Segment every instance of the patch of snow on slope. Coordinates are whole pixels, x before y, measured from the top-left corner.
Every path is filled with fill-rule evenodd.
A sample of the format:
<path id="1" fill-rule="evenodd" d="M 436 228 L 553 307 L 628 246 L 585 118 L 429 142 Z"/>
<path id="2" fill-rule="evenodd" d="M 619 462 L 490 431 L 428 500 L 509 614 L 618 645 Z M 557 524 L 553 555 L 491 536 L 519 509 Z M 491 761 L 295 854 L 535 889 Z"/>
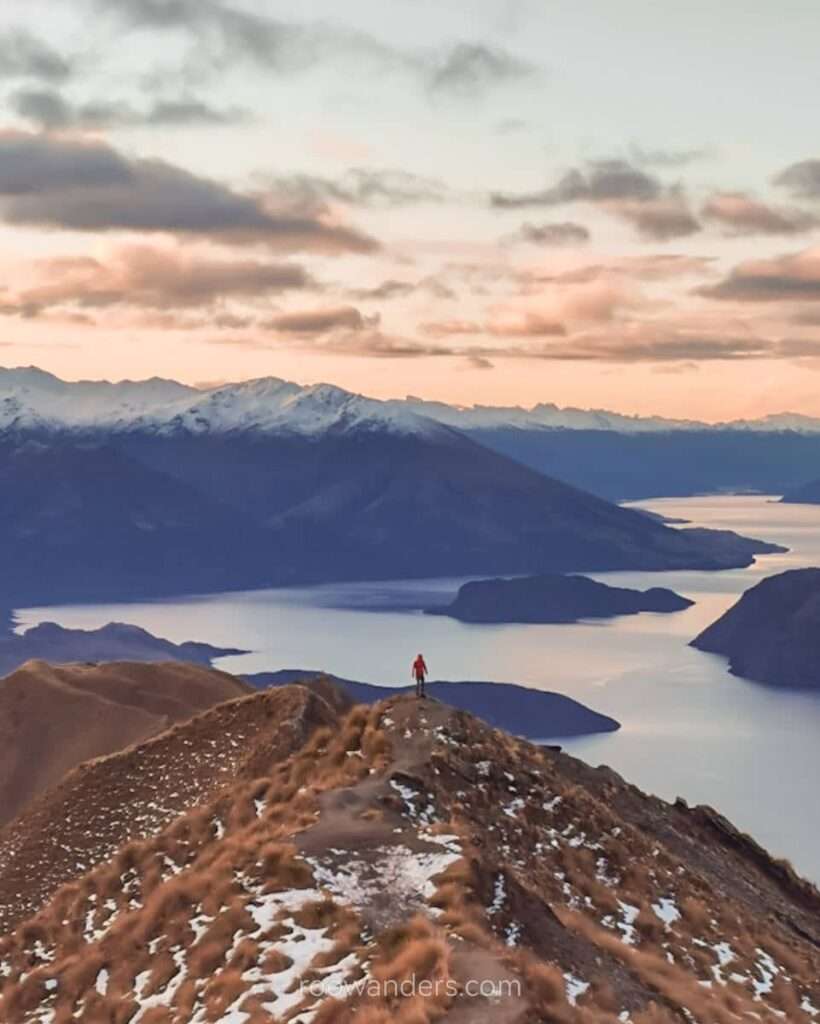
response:
<path id="1" fill-rule="evenodd" d="M 681 918 L 681 914 L 676 905 L 674 900 L 665 896 L 657 902 L 652 904 L 652 909 L 655 914 L 665 925 L 667 929 Z"/>
<path id="2" fill-rule="evenodd" d="M 568 1002 L 573 1006 L 577 1005 L 578 998 L 587 992 L 590 987 L 589 983 L 583 981 L 567 971 L 564 975 L 566 986 L 566 993 Z"/>
<path id="3" fill-rule="evenodd" d="M 313 870 L 317 881 L 344 904 L 357 908 L 367 907 L 386 892 L 390 893 L 391 901 L 396 907 L 416 907 L 429 901 L 435 893 L 435 886 L 432 880 L 461 858 L 461 852 L 451 852 L 454 847 L 443 853 L 415 852 L 403 845 L 378 848 L 368 860 L 348 860 L 333 867 L 314 858 L 306 858 Z"/>
<path id="4" fill-rule="evenodd" d="M 638 917 L 640 912 L 639 908 L 619 900 L 617 901 L 621 910 L 623 920 L 617 924 L 618 929 L 622 931 L 623 935 L 622 941 L 628 945 L 636 945 L 637 934 L 634 924 Z"/>

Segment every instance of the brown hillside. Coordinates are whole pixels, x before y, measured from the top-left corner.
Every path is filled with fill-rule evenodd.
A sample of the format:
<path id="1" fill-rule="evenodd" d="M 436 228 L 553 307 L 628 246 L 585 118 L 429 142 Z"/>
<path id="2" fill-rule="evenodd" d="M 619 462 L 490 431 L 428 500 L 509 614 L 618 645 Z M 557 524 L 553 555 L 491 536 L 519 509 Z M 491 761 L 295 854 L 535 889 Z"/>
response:
<path id="1" fill-rule="evenodd" d="M 110 755 L 80 764 L 0 831 L 0 934 L 16 919 L 33 911 L 61 884 L 75 878 L 109 858 L 125 842 L 154 835 L 185 811 L 208 799 L 238 778 L 253 778 L 268 771 L 276 761 L 298 749 L 315 726 L 334 722 L 334 714 L 323 700 L 302 687 L 288 687 L 278 691 L 259 693 L 225 702 L 147 740 Z"/>
<path id="2" fill-rule="evenodd" d="M 820 1016 L 820 894 L 712 811 L 649 798 L 611 772 L 513 738 L 436 702 L 400 697 L 336 718 L 325 701 L 297 686 L 225 704 L 128 753 L 96 762 L 86 770 L 93 799 L 72 811 L 53 794 L 39 804 L 40 813 L 71 813 L 74 851 L 95 840 L 123 802 L 139 817 L 151 806 L 147 779 L 157 779 L 163 801 L 181 790 L 186 770 L 203 780 L 191 809 L 123 845 L 97 867 L 53 892 L 43 906 L 0 940 L 0 1019 L 6 1024 L 40 1021 L 139 1024 L 432 1024 L 734 1024 L 738 1022 L 809 1024 Z M 239 735 L 247 757 L 230 753 Z"/>
<path id="3" fill-rule="evenodd" d="M 172 662 L 154 664 L 124 663 L 51 665 L 34 659 L 0 681 L 0 825 L 12 819 L 36 795 L 60 780 L 66 772 L 85 760 L 104 755 L 144 739 L 221 702 L 250 691 L 244 683 L 226 674 L 184 663 Z"/>

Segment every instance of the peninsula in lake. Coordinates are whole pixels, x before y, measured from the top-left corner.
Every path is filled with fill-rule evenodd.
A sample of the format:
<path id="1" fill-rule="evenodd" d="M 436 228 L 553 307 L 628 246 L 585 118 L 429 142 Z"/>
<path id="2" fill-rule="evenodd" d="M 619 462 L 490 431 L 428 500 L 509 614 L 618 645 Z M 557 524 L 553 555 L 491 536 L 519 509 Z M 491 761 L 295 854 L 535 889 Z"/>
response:
<path id="1" fill-rule="evenodd" d="M 721 654 L 728 658 L 730 672 L 751 680 L 783 687 L 820 690 L 820 568 L 805 568 L 784 572 L 767 578 L 743 594 L 739 601 L 692 642 L 692 646 L 707 652 Z"/>

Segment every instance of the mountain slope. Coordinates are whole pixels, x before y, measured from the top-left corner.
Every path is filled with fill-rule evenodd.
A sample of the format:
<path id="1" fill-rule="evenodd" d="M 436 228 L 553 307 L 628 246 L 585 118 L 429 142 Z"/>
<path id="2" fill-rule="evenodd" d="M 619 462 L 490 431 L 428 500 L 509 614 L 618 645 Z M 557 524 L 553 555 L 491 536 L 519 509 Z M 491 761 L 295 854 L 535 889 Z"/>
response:
<path id="1" fill-rule="evenodd" d="M 36 368 L 0 370 L 0 433 L 17 436 L 89 438 L 96 441 L 130 433 L 169 438 L 194 435 L 217 440 L 241 436 L 257 438 L 314 438 L 375 430 L 396 436 L 443 437 L 454 430 L 469 435 L 479 443 L 539 471 L 609 499 L 620 500 L 721 491 L 784 493 L 809 479 L 820 461 L 820 419 L 786 413 L 755 420 L 714 424 L 624 415 L 603 410 L 563 409 L 545 402 L 528 409 L 513 407 L 464 407 L 414 399 L 378 401 L 325 384 L 303 386 L 273 377 L 203 389 L 158 379 L 112 383 L 100 381 L 65 382 Z"/>
<path id="2" fill-rule="evenodd" d="M 749 565 L 757 553 L 775 549 L 730 535 L 674 530 L 537 473 L 445 427 L 406 432 L 370 420 L 313 434 L 197 433 L 182 429 L 168 434 L 144 431 L 90 436 L 9 434 L 0 441 L 0 527 L 1 603 L 16 605 L 82 599 L 117 599 L 333 580 L 620 569 L 721 568 Z"/>
<path id="3" fill-rule="evenodd" d="M 731 673 L 753 680 L 786 687 L 820 690 L 820 568 L 807 568 L 789 571 L 768 577 L 744 593 L 737 603 L 691 643 L 696 649 L 728 656 Z"/>
<path id="4" fill-rule="evenodd" d="M 251 772 L 224 772 L 222 789 L 198 794 L 196 806 L 169 823 L 155 821 L 101 865 L 52 893 L 43 907 L 0 940 L 0 1015 L 10 1024 L 56 1019 L 129 1020 L 134 1024 L 283 1021 L 320 1024 L 420 1024 L 435 1020 L 456 1024 L 550 1021 L 566 1024 L 730 1024 L 748 1020 L 810 1024 L 820 1012 L 820 895 L 708 808 L 690 809 L 645 796 L 611 772 L 523 743 L 439 704 L 400 698 L 329 720 L 330 707 L 309 696 L 324 723 L 304 730 L 307 690 L 288 688 L 225 705 L 244 712 L 238 734 L 251 751 L 264 749 L 247 727 L 265 720 L 246 710 L 289 699 L 303 739 L 280 759 L 259 759 Z M 170 795 L 169 775 L 183 754 L 192 765 L 209 749 L 207 730 L 193 750 L 169 739 L 152 747 L 158 797 Z M 75 835 L 92 830 L 126 793 L 116 785 L 120 761 L 101 762 L 96 818 L 78 810 Z M 144 794 L 136 791 L 135 811 L 144 807 Z"/>
<path id="5" fill-rule="evenodd" d="M 105 756 L 77 765 L 0 831 L 0 934 L 7 930 L 9 924 L 35 908 L 61 884 L 79 876 L 133 841 L 155 834 L 190 809 L 209 800 L 238 778 L 253 779 L 270 771 L 277 762 L 299 748 L 317 725 L 328 725 L 335 716 L 325 701 L 301 686 L 248 697 L 240 682 L 227 677 L 233 685 L 232 698 L 165 730 Z"/>
<path id="6" fill-rule="evenodd" d="M 787 491 L 782 498 L 783 503 L 802 504 L 820 504 L 820 479 L 816 479 Z"/>
<path id="7" fill-rule="evenodd" d="M 767 550 L 713 534 L 696 536 L 669 528 L 525 468 L 453 432 L 431 438 L 367 432 L 324 435 L 317 439 L 240 437 L 220 440 L 183 436 L 168 440 L 140 436 L 123 439 L 129 455 L 166 474 L 175 465 L 184 483 L 206 492 L 209 498 L 236 502 L 246 512 L 258 517 L 280 538 L 283 557 L 280 567 L 295 572 L 286 559 L 297 560 L 302 578 L 368 578 L 549 570 L 688 567 L 713 568 L 749 563 L 755 551 Z"/>
<path id="8" fill-rule="evenodd" d="M 184 590 L 207 589 L 211 582 L 224 579 L 227 571 L 234 571 L 239 578 L 250 571 L 252 560 L 248 554 L 248 565 L 235 564 L 240 552 L 224 555 L 217 538 L 240 531 L 251 545 L 259 531 L 239 510 L 206 498 L 185 482 L 151 468 L 110 445 L 104 438 L 80 442 L 60 436 L 39 440 L 17 435 L 0 439 L 0 564 L 3 570 L 0 584 L 6 603 L 14 605 L 117 596 L 168 592 L 168 587 Z"/>
<path id="9" fill-rule="evenodd" d="M 179 663 L 149 665 L 113 663 L 99 666 L 82 664 L 55 667 L 43 661 L 31 661 L 0 681 L 0 825 L 14 817 L 32 798 L 60 780 L 65 773 L 83 761 L 113 752 L 164 730 L 170 725 L 248 691 L 240 681 L 224 674 Z"/>

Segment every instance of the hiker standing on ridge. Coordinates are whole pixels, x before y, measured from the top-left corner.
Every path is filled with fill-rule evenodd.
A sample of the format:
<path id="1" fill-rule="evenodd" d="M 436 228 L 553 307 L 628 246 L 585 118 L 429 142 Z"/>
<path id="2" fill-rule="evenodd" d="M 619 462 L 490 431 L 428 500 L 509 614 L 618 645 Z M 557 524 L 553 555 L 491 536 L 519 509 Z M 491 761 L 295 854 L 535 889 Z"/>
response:
<path id="1" fill-rule="evenodd" d="M 411 670 L 411 676 L 415 679 L 416 687 L 416 696 L 421 698 L 425 697 L 425 681 L 428 671 L 423 655 L 420 652 L 413 663 Z"/>

